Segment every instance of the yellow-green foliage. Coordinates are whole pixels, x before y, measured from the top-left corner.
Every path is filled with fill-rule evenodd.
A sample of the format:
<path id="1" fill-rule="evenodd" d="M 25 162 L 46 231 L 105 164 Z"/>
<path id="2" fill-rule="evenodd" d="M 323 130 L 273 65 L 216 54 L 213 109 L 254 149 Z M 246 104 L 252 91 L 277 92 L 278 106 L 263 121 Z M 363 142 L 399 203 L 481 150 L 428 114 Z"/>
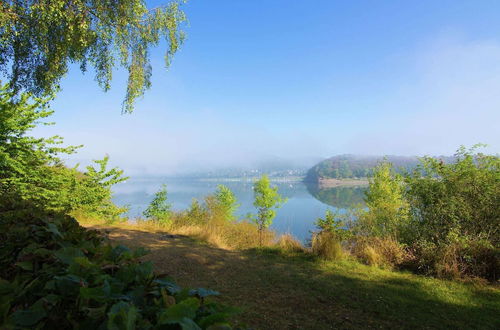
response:
<path id="1" fill-rule="evenodd" d="M 116 168 L 107 169 L 109 157 L 94 161 L 94 166 L 87 166 L 85 171 L 80 171 L 76 168 L 68 168 L 60 161 L 59 154 L 73 154 L 78 147 L 61 147 L 62 138 L 57 136 L 49 138 L 37 138 L 28 136 L 29 132 L 52 113 L 48 108 L 49 98 L 38 98 L 32 97 L 28 94 L 22 94 L 19 98 L 15 98 L 8 90 L 8 86 L 4 85 L 0 89 L 0 196 L 0 212 L 2 217 L 17 217 L 26 214 L 53 212 L 68 214 L 76 211 L 80 211 L 98 218 L 116 220 L 126 209 L 118 207 L 111 202 L 112 195 L 111 186 L 126 179 L 123 175 L 123 171 Z"/>
<path id="2" fill-rule="evenodd" d="M 155 193 L 155 196 L 146 209 L 143 213 L 143 215 L 152 220 L 161 223 L 169 223 L 171 220 L 172 211 L 171 210 L 171 204 L 167 202 L 167 192 L 166 185 L 163 185 L 159 191 Z"/>
<path id="3" fill-rule="evenodd" d="M 149 48 L 157 45 L 163 39 L 167 48 L 165 55 L 165 63 L 168 68 L 172 58 L 184 40 L 184 34 L 180 27 L 186 19 L 178 1 L 172 0 L 150 11 L 144 0 L 122 0 L 118 1 L 96 0 L 91 1 L 79 0 L 65 1 L 59 0 L 49 1 L 2 1 L 0 7 L 0 72 L 8 73 L 13 91 L 25 90 L 38 95 L 47 94 L 58 89 L 58 82 L 68 72 L 68 63 L 77 63 L 84 72 L 88 66 L 93 66 L 98 84 L 105 90 L 109 90 L 113 67 L 118 63 L 128 71 L 127 91 L 123 105 L 123 111 L 132 111 L 134 100 L 142 95 L 146 89 L 150 87 L 152 71 L 149 55 Z"/>
<path id="4" fill-rule="evenodd" d="M 405 187 L 402 176 L 393 172 L 391 163 L 382 162 L 373 170 L 373 175 L 369 180 L 369 188 L 366 192 L 365 202 L 369 212 L 361 213 L 357 224 L 358 230 L 367 235 L 383 237 L 390 236 L 396 238 L 400 236 L 407 224 L 408 218 L 408 204 L 404 196 Z"/>

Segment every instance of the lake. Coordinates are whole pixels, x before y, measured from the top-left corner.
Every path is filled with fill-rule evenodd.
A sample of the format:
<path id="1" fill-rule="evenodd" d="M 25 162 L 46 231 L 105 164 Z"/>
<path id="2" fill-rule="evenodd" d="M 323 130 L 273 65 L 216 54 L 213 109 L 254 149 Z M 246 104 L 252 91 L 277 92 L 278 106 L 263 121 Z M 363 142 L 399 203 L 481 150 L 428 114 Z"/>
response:
<path id="1" fill-rule="evenodd" d="M 363 194 L 366 187 L 361 186 L 357 187 L 345 186 L 324 189 L 311 185 L 307 185 L 299 181 L 294 182 L 271 182 L 278 187 L 278 192 L 289 200 L 279 209 L 271 227 L 275 231 L 279 233 L 289 233 L 305 243 L 310 237 L 310 232 L 315 229 L 314 223 L 317 218 L 323 217 L 327 209 L 342 211 L 349 207 L 363 202 Z M 252 182 L 246 181 L 206 181 L 198 179 L 168 179 L 151 178 L 133 178 L 114 187 L 114 202 L 120 205 L 129 205 L 130 209 L 128 216 L 133 219 L 140 216 L 163 183 L 167 184 L 168 200 L 172 205 L 174 210 L 180 211 L 188 208 L 193 198 L 201 199 L 215 191 L 218 184 L 223 184 L 227 186 L 233 191 L 241 205 L 237 212 L 238 216 L 244 216 L 250 212 L 255 213 L 256 211 L 252 204 L 253 200 Z"/>

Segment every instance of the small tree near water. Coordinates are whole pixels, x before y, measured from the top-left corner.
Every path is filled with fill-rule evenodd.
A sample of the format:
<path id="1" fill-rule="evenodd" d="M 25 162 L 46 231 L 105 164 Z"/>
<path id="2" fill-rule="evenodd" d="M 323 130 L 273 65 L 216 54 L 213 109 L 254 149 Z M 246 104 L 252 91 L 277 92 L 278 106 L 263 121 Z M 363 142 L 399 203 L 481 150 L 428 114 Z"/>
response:
<path id="1" fill-rule="evenodd" d="M 269 227 L 276 215 L 276 209 L 282 206 L 282 205 L 286 200 L 279 195 L 277 187 L 271 187 L 269 178 L 264 174 L 259 180 L 255 182 L 253 187 L 254 191 L 254 201 L 253 205 L 257 208 L 258 212 L 256 218 L 253 219 L 259 228 L 259 246 L 262 246 L 262 233 L 264 229 Z"/>
<path id="2" fill-rule="evenodd" d="M 171 204 L 167 202 L 167 192 L 166 185 L 162 185 L 162 188 L 157 192 L 147 208 L 143 213 L 144 216 L 158 222 L 163 223 L 168 223 L 170 220 L 172 211 L 171 210 Z"/>

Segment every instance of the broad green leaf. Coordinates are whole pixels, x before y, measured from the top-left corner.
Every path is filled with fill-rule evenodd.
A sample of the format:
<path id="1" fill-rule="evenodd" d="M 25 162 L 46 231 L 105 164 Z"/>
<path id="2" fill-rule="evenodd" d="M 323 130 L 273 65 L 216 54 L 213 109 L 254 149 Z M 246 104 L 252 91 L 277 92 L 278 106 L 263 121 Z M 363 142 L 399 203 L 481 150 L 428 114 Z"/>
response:
<path id="1" fill-rule="evenodd" d="M 178 285 L 171 281 L 167 279 L 157 279 L 153 281 L 155 282 L 154 283 L 158 284 L 160 288 L 164 288 L 167 289 L 170 294 L 175 294 L 180 292 L 182 290 L 181 289 Z"/>
<path id="2" fill-rule="evenodd" d="M 47 227 L 47 231 L 52 233 L 60 238 L 64 237 L 62 235 L 55 224 L 51 223 L 49 223 Z"/>
<path id="3" fill-rule="evenodd" d="M 24 270 L 29 271 L 33 271 L 33 262 L 29 261 L 19 261 L 21 262 L 17 262 L 16 265 L 17 266 Z"/>
<path id="4" fill-rule="evenodd" d="M 137 318 L 138 314 L 138 310 L 132 305 L 128 303 L 124 302 L 118 302 L 112 306 L 108 314 L 108 319 L 107 326 L 109 330 L 131 330 L 135 329 L 135 325 Z"/>
<path id="5" fill-rule="evenodd" d="M 219 324 L 227 321 L 228 315 L 225 313 L 216 313 L 211 315 L 210 315 L 203 318 L 199 321 L 199 325 L 204 329 L 212 325 Z"/>
<path id="6" fill-rule="evenodd" d="M 65 247 L 56 251 L 54 254 L 58 259 L 67 264 L 69 264 L 73 263 L 75 258 L 80 257 L 84 257 L 84 256 L 83 252 L 79 249 L 74 247 Z"/>
<path id="7" fill-rule="evenodd" d="M 159 324 L 167 323 L 185 318 L 192 319 L 196 317 L 196 313 L 200 305 L 199 299 L 194 298 L 189 298 L 177 304 L 172 306 L 161 313 L 159 317 Z"/>
<path id="8" fill-rule="evenodd" d="M 192 319 L 184 317 L 185 318 L 173 320 L 168 322 L 165 323 L 167 324 L 176 324 L 180 325 L 182 330 L 201 330 L 201 329 Z"/>
<path id="9" fill-rule="evenodd" d="M 19 310 L 15 312 L 12 314 L 13 320 L 16 325 L 21 326 L 28 327 L 33 326 L 39 322 L 41 320 L 46 317 L 46 313 L 43 309 L 39 308 L 33 308 L 35 309 Z"/>

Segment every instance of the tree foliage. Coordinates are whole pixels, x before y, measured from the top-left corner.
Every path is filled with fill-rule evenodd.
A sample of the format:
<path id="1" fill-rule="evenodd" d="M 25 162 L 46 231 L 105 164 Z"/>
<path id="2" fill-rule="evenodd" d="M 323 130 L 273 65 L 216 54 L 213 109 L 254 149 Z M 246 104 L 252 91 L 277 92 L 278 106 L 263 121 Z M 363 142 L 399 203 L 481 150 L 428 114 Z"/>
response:
<path id="1" fill-rule="evenodd" d="M 157 192 L 156 192 L 154 197 L 146 209 L 143 213 L 143 215 L 152 220 L 162 223 L 167 223 L 170 221 L 172 213 L 171 208 L 171 204 L 167 200 L 167 190 L 166 185 L 162 185 L 161 189 Z"/>
<path id="2" fill-rule="evenodd" d="M 500 160 L 499 156 L 487 155 L 476 152 L 478 145 L 470 149 L 462 147 L 455 154 L 456 162 L 449 164 L 445 164 L 433 158 L 424 157 L 419 168 L 407 177 L 408 197 L 411 206 L 412 218 L 412 226 L 415 227 L 417 236 L 433 242 L 447 241 L 466 238 L 483 239 L 490 241 L 496 246 L 500 246 Z"/>
<path id="3" fill-rule="evenodd" d="M 462 276 L 477 276 L 496 281 L 500 275 L 500 201 L 500 158 L 496 155 L 487 155 L 477 152 L 478 145 L 470 149 L 461 147 L 454 156 L 454 162 L 447 162 L 431 157 L 423 157 L 415 170 L 402 176 L 393 173 L 390 164 L 382 163 L 376 168 L 366 195 L 367 211 L 361 213 L 357 223 L 353 228 L 356 234 L 361 236 L 361 241 L 366 241 L 365 237 L 386 238 L 405 247 L 408 254 L 407 264 L 419 271 L 436 275 L 451 277 Z"/>
<path id="4" fill-rule="evenodd" d="M 278 192 L 278 187 L 271 187 L 269 178 L 264 174 L 260 179 L 255 182 L 253 187 L 254 191 L 254 200 L 253 204 L 257 209 L 258 211 L 254 221 L 259 227 L 260 237 L 263 230 L 271 225 L 273 220 L 276 216 L 276 209 L 282 206 L 286 199 L 282 198 Z"/>
<path id="5" fill-rule="evenodd" d="M 314 223 L 320 232 L 328 232 L 335 236 L 336 240 L 342 241 L 350 237 L 351 233 L 349 230 L 348 226 L 351 221 L 351 214 L 342 214 L 336 213 L 331 210 L 327 210 L 325 214 L 324 218 L 318 218 Z"/>
<path id="6" fill-rule="evenodd" d="M 365 192 L 366 196 L 365 201 L 367 207 L 369 211 L 361 215 L 359 226 L 365 230 L 369 231 L 371 235 L 382 237 L 389 237 L 396 238 L 401 235 L 407 224 L 408 218 L 408 204 L 404 196 L 405 190 L 405 186 L 401 175 L 393 172 L 391 163 L 383 162 L 374 168 L 373 175 L 369 180 L 369 189 Z"/>
<path id="7" fill-rule="evenodd" d="M 88 166 L 86 172 L 80 172 L 77 167 L 69 168 L 64 165 L 59 157 L 60 154 L 69 154 L 75 152 L 78 147 L 62 147 L 63 139 L 58 136 L 47 138 L 40 138 L 29 136 L 29 132 L 37 125 L 44 124 L 44 120 L 53 113 L 48 107 L 49 98 L 36 98 L 25 92 L 17 99 L 5 84 L 0 89 L 0 192 L 2 196 L 0 200 L 0 214 L 4 217 L 17 217 L 21 214 L 36 212 L 40 213 L 53 212 L 60 212 L 66 214 L 76 211 L 81 210 L 92 216 L 102 217 L 112 221 L 126 210 L 115 206 L 111 201 L 111 186 L 126 179 L 123 175 L 123 171 L 116 168 L 107 170 L 108 156 L 101 160 L 95 161 L 98 168 Z"/>
<path id="8" fill-rule="evenodd" d="M 221 216 L 227 221 L 233 221 L 236 217 L 235 212 L 240 206 L 237 202 L 236 196 L 234 194 L 227 186 L 221 184 L 217 186 L 217 189 L 214 195 L 217 205 L 220 210 Z"/>
<path id="9" fill-rule="evenodd" d="M 185 38 L 181 27 L 186 18 L 180 7 L 181 1 L 173 0 L 163 6 L 148 10 L 145 0 L 124 0 L 118 1 L 96 0 L 35 0 L 21 1 L 9 0 L 0 2 L 0 73 L 9 77 L 11 89 L 15 92 L 25 90 L 39 96 L 55 91 L 61 79 L 67 73 L 69 63 L 78 63 L 84 73 L 90 65 L 95 71 L 95 79 L 106 92 L 109 88 L 113 70 L 117 62 L 128 71 L 128 79 L 126 95 L 123 104 L 123 111 L 128 112 L 133 110 L 134 100 L 142 95 L 151 85 L 152 72 L 149 49 L 159 44 L 162 39 L 166 41 L 165 66 L 169 66 L 173 56 Z"/>

